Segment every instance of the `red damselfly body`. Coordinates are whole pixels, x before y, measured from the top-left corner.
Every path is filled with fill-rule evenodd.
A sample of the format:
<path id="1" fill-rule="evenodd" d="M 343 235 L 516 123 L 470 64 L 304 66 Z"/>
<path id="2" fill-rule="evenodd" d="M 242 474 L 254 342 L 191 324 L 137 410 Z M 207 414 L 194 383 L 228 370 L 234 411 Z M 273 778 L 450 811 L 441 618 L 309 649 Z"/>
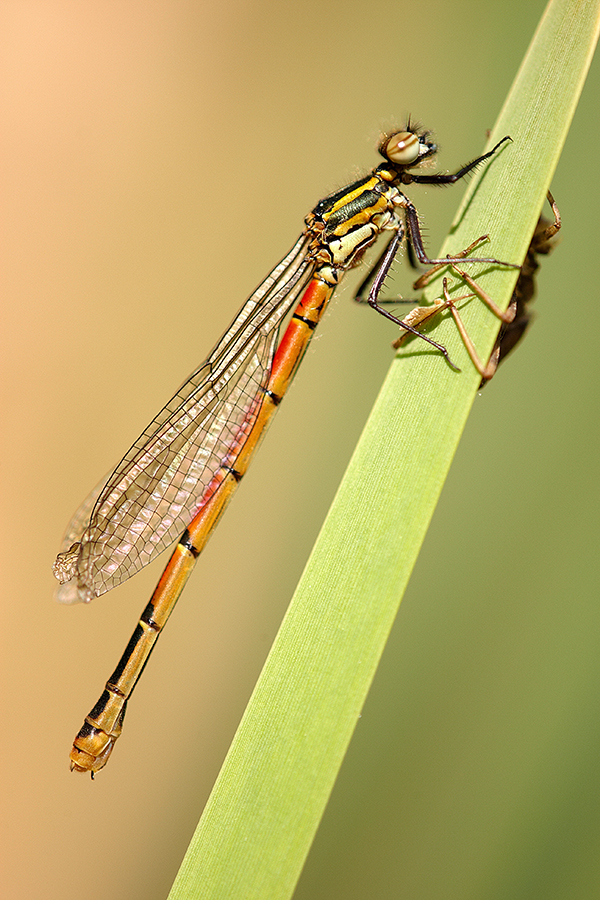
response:
<path id="1" fill-rule="evenodd" d="M 337 285 L 382 233 L 391 233 L 391 239 L 377 265 L 368 299 L 369 305 L 395 324 L 429 342 L 454 367 L 445 348 L 384 309 L 378 301 L 382 284 L 402 243 L 406 241 L 419 262 L 429 266 L 475 263 L 511 266 L 493 258 L 459 256 L 440 260 L 429 258 L 425 251 L 416 208 L 401 188 L 413 183 L 439 185 L 457 182 L 493 155 L 509 138 L 452 174 L 424 174 L 421 166 L 438 152 L 428 133 L 408 124 L 405 129 L 383 137 L 378 149 L 384 160 L 370 174 L 321 200 L 305 219 L 305 227 L 295 244 L 247 300 L 215 348 L 153 420 L 107 478 L 92 493 L 72 519 L 54 567 L 61 602 L 89 601 L 125 581 L 173 543 L 178 542 L 153 594 L 140 619 L 122 657 L 76 738 L 71 753 L 71 769 L 94 774 L 105 765 L 121 732 L 127 702 L 154 645 L 188 579 L 198 557 L 245 472 L 296 371 L 311 338 Z M 291 310 L 293 315 L 279 341 L 279 327 Z"/>

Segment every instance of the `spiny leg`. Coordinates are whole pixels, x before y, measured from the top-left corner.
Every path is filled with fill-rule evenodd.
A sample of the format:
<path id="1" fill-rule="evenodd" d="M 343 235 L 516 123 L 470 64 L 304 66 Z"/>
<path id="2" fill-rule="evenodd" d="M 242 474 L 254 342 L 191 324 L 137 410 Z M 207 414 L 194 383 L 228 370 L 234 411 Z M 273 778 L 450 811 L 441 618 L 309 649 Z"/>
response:
<path id="1" fill-rule="evenodd" d="M 424 265 L 437 267 L 458 262 L 479 263 L 520 269 L 519 265 L 493 258 L 465 257 L 468 249 L 461 251 L 456 255 L 438 259 L 428 257 L 425 251 L 417 210 L 412 202 L 405 198 L 402 205 L 406 221 L 408 239 L 411 243 L 418 261 Z M 474 242 L 475 247 L 482 242 L 483 237 Z"/>
<path id="2" fill-rule="evenodd" d="M 451 257 L 448 255 L 445 259 L 445 261 L 434 266 L 429 269 L 418 278 L 413 284 L 414 290 L 421 290 L 430 284 L 433 279 L 442 269 L 451 264 Z M 462 259 L 467 258 L 468 254 L 485 242 L 489 241 L 489 235 L 486 234 L 473 241 L 469 246 L 455 254 L 454 259 Z"/>
<path id="3" fill-rule="evenodd" d="M 384 283 L 403 238 L 403 231 L 399 228 L 394 235 L 381 259 L 379 267 L 373 277 L 373 282 L 367 300 L 370 306 L 383 316 L 398 325 L 406 331 L 421 338 L 441 352 L 451 367 L 456 371 L 461 371 L 450 359 L 447 349 L 427 336 L 422 334 L 410 324 L 393 315 L 379 305 L 378 298 Z"/>

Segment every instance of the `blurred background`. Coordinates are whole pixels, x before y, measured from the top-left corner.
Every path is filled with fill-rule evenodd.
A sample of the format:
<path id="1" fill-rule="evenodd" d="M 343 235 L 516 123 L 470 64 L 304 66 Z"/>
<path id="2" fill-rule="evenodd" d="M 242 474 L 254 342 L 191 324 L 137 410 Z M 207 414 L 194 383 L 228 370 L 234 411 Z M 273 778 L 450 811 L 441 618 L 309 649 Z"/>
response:
<path id="1" fill-rule="evenodd" d="M 351 302 L 352 284 L 339 291 L 285 403 L 238 496 L 208 546 L 134 697 L 114 757 L 94 782 L 68 773 L 70 743 L 116 664 L 165 560 L 89 606 L 63 608 L 53 603 L 52 563 L 71 513 L 215 342 L 251 290 L 297 238 L 304 216 L 319 199 L 375 165 L 378 132 L 411 114 L 436 131 L 441 169 L 453 169 L 480 153 L 545 6 L 543 0 L 504 3 L 310 0 L 292 5 L 266 0 L 215 3 L 187 0 L 7 0 L 2 7 L 4 237 L 3 390 L 2 554 L 4 817 L 3 897 L 99 900 L 107 895 L 147 900 L 165 898 L 334 492 L 392 358 L 393 329 L 381 318 Z M 600 569 L 597 283 L 592 264 L 597 252 L 600 69 L 594 64 L 552 187 L 564 220 L 561 245 L 542 266 L 534 326 L 522 347 L 478 398 L 400 614 L 296 894 L 301 900 L 596 898 L 600 890 Z M 411 192 L 426 222 L 429 248 L 437 251 L 465 189 L 421 188 Z M 302 461 L 317 448 L 322 462 L 306 481 Z"/>

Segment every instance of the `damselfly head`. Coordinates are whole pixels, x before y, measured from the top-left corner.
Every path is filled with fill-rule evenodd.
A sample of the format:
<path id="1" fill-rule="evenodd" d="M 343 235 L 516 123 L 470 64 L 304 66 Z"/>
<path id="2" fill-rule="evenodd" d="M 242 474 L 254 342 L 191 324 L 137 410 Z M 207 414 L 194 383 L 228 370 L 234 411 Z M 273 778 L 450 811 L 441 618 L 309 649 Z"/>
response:
<path id="1" fill-rule="evenodd" d="M 434 143 L 427 140 L 429 133 L 406 130 L 384 135 L 378 147 L 379 151 L 385 159 L 397 166 L 408 167 L 419 165 L 422 160 L 432 155 L 437 151 L 437 147 Z"/>

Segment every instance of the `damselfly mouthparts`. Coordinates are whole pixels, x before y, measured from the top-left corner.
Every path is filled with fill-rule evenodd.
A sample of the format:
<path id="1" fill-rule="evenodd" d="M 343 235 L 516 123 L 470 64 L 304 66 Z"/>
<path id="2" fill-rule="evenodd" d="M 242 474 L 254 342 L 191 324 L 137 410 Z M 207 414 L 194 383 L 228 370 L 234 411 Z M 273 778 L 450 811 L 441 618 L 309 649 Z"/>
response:
<path id="1" fill-rule="evenodd" d="M 289 385 L 332 294 L 346 272 L 360 262 L 366 249 L 385 231 L 393 235 L 375 271 L 368 304 L 397 325 L 424 339 L 450 361 L 445 348 L 382 308 L 378 302 L 381 285 L 402 242 L 406 241 L 419 261 L 428 265 L 450 265 L 457 262 L 511 265 L 492 258 L 429 259 L 425 251 L 416 208 L 400 187 L 412 184 L 449 184 L 458 181 L 494 154 L 509 137 L 453 174 L 423 174 L 420 167 L 438 151 L 428 134 L 409 125 L 402 131 L 383 137 L 378 149 L 384 161 L 365 177 L 321 200 L 306 218 L 304 230 L 292 248 L 251 295 L 212 352 L 161 411 L 74 516 L 54 566 L 61 602 L 88 601 L 125 581 L 167 547 L 179 540 L 151 599 L 145 609 L 121 659 L 76 738 L 71 753 L 71 769 L 93 774 L 105 765 L 120 734 L 127 702 L 155 643 L 193 569 L 196 560 L 234 492 Z M 295 306 L 292 317 L 279 342 L 278 331 L 284 317 Z"/>

